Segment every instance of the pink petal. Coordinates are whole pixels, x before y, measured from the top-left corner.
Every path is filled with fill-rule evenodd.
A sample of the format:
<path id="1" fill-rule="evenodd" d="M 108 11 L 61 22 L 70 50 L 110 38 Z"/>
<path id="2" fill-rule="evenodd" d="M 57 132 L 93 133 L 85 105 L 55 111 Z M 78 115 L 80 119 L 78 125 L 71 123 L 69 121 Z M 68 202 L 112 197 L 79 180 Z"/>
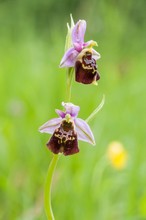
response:
<path id="1" fill-rule="evenodd" d="M 72 40 L 73 44 L 75 43 L 79 43 L 83 44 L 84 42 L 84 37 L 86 29 L 86 21 L 84 20 L 79 20 L 74 27 L 72 31 Z"/>
<path id="2" fill-rule="evenodd" d="M 95 145 L 95 142 L 93 134 L 88 124 L 83 120 L 79 118 L 77 118 L 74 120 L 75 124 L 75 129 L 77 133 L 78 137 L 78 139 L 89 143 Z"/>
<path id="3" fill-rule="evenodd" d="M 74 66 L 76 61 L 76 57 L 78 56 L 78 52 L 73 48 L 71 48 L 67 50 L 64 55 L 60 63 L 60 67 L 73 67 Z"/>
<path id="4" fill-rule="evenodd" d="M 83 48 L 83 44 L 79 43 L 74 43 L 74 46 L 75 50 L 79 52 L 80 53 L 81 52 Z"/>
<path id="5" fill-rule="evenodd" d="M 58 109 L 55 110 L 55 111 L 61 118 L 65 118 L 66 113 Z"/>
<path id="6" fill-rule="evenodd" d="M 71 103 L 66 103 L 62 102 L 62 106 L 65 108 L 66 112 L 64 113 L 69 114 L 73 117 L 76 117 L 77 116 L 80 109 L 80 107 L 75 105 Z"/>
<path id="7" fill-rule="evenodd" d="M 39 128 L 39 131 L 42 133 L 46 133 L 53 134 L 55 130 L 55 129 L 59 127 L 62 120 L 62 118 L 55 118 L 53 119 L 52 119 L 48 121 Z"/>

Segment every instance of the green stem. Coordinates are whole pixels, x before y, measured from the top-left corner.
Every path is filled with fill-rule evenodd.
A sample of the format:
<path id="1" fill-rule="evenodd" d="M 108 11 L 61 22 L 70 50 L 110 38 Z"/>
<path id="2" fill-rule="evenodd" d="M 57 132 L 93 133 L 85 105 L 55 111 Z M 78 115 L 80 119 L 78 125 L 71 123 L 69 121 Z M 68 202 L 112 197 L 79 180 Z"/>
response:
<path id="1" fill-rule="evenodd" d="M 71 86 L 73 75 L 73 68 L 67 68 L 67 84 L 66 82 L 67 86 L 67 102 L 70 102 L 71 98 Z"/>
<path id="2" fill-rule="evenodd" d="M 44 194 L 44 201 L 45 209 L 47 217 L 48 220 L 55 220 L 54 215 L 52 210 L 51 201 L 51 188 L 53 176 L 57 162 L 59 158 L 59 154 L 53 154 L 53 157 L 51 162 L 49 166 L 47 175 L 46 180 Z M 73 72 L 73 68 L 68 68 L 67 71 L 67 102 L 70 102 L 71 96 L 71 87 Z"/>
<path id="3" fill-rule="evenodd" d="M 46 180 L 44 192 L 44 201 L 45 209 L 47 217 L 48 220 L 55 220 L 52 209 L 51 202 L 51 188 L 53 176 L 57 162 L 59 158 L 59 154 L 53 154 L 53 157 L 51 162 L 49 166 L 47 175 Z M 70 102 L 71 96 L 71 85 L 73 76 L 73 72 L 74 68 L 73 67 L 69 67 L 68 69 L 67 67 L 67 81 L 66 79 L 67 87 L 67 102 Z M 72 16 L 73 15 L 69 15 L 71 16 L 71 28 L 67 23 L 68 31 L 66 39 L 65 50 L 65 51 L 71 47 L 72 43 L 71 32 L 72 34 L 72 29 L 74 26 L 74 22 Z"/>
<path id="4" fill-rule="evenodd" d="M 49 166 L 47 175 L 46 180 L 44 192 L 44 201 L 45 209 L 47 217 L 48 220 L 55 220 L 52 209 L 51 202 L 51 189 L 53 176 L 55 169 L 59 156 L 59 154 L 53 154 L 53 157 L 51 162 Z"/>

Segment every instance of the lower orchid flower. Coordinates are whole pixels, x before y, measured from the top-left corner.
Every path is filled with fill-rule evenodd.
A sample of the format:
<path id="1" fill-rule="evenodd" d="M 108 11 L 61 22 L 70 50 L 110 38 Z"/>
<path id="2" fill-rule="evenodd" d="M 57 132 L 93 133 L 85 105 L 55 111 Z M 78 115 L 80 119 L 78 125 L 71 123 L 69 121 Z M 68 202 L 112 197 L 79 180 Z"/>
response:
<path id="1" fill-rule="evenodd" d="M 43 133 L 47 133 L 52 134 L 52 136 L 49 141 L 48 140 L 47 147 L 55 154 L 62 153 L 65 155 L 71 155 L 76 153 L 79 152 L 78 144 L 78 140 L 81 140 L 89 143 L 95 145 L 95 142 L 93 134 L 88 124 L 83 119 L 77 118 L 78 113 L 80 109 L 80 107 L 75 105 L 71 103 L 66 103 L 62 102 L 62 106 L 66 109 L 65 110 L 64 112 L 60 110 L 57 109 L 56 112 L 59 116 L 58 118 L 55 118 L 48 121 L 40 127 L 39 131 Z"/>

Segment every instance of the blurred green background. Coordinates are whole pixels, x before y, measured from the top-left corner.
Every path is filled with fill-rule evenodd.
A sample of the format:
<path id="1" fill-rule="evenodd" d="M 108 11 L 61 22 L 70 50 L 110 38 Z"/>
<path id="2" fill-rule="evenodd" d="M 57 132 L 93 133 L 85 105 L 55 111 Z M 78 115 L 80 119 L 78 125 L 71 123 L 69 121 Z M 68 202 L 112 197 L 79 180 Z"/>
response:
<path id="1" fill-rule="evenodd" d="M 52 155 L 45 145 L 50 136 L 38 133 L 38 127 L 51 118 L 56 117 L 55 108 L 61 108 L 61 102 L 65 100 L 66 92 L 65 82 L 66 78 L 65 69 L 57 68 L 63 55 L 66 32 L 66 23 L 70 21 L 69 14 L 73 14 L 74 20 L 85 19 L 87 23 L 86 41 L 92 39 L 97 41 L 99 46 L 97 50 L 101 53 L 101 58 L 98 62 L 98 67 L 101 77 L 98 87 L 91 85 L 86 86 L 73 82 L 72 93 L 72 102 L 81 107 L 79 117 L 86 119 L 89 115 L 100 102 L 104 93 L 106 98 L 104 107 L 90 124 L 96 139 L 96 148 L 80 141 L 80 153 L 73 156 L 60 157 L 54 178 L 52 196 L 53 208 L 56 220 L 146 220 L 146 140 L 145 136 L 146 128 L 146 76 L 146 12 L 146 0 L 140 0 L 106 0 L 93 0 L 89 1 L 73 0 L 54 1 L 50 0 L 15 0 L 11 1 L 0 0 L 0 115 L 0 220 L 42 220 L 46 219 L 43 206 L 43 189 L 46 174 Z M 108 144 L 114 140 L 118 140 L 123 144 L 128 154 L 128 162 L 125 169 L 117 170 L 111 166 L 106 155 Z"/>

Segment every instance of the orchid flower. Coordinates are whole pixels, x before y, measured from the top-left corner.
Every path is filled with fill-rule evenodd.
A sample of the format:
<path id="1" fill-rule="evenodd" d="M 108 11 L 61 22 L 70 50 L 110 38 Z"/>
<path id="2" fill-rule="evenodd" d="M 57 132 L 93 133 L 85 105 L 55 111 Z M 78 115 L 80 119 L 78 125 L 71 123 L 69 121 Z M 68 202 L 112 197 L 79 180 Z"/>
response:
<path id="1" fill-rule="evenodd" d="M 52 134 L 52 136 L 49 141 L 48 140 L 47 147 L 55 154 L 62 153 L 65 155 L 71 155 L 76 153 L 79 152 L 78 144 L 78 140 L 81 140 L 89 143 L 95 145 L 95 142 L 94 137 L 91 130 L 89 126 L 83 119 L 77 118 L 78 113 L 80 109 L 80 107 L 75 105 L 71 103 L 66 103 L 62 102 L 62 106 L 66 109 L 63 111 L 56 109 L 56 113 L 57 113 L 59 117 L 57 118 L 52 119 L 48 121 L 40 127 L 39 131 L 43 133 L 47 133 Z"/>
<path id="2" fill-rule="evenodd" d="M 97 73 L 96 60 L 100 59 L 100 54 L 95 50 L 91 47 L 96 46 L 98 46 L 96 42 L 92 40 L 85 42 L 84 41 L 84 37 L 86 29 L 86 21 L 84 20 L 79 20 L 76 24 L 72 29 L 71 38 L 72 36 L 72 46 L 65 53 L 61 61 L 60 66 L 61 67 L 75 67 L 75 71 L 76 77 L 75 76 L 76 81 L 82 83 L 86 84 L 95 83 L 100 77 L 98 71 Z"/>

